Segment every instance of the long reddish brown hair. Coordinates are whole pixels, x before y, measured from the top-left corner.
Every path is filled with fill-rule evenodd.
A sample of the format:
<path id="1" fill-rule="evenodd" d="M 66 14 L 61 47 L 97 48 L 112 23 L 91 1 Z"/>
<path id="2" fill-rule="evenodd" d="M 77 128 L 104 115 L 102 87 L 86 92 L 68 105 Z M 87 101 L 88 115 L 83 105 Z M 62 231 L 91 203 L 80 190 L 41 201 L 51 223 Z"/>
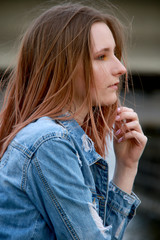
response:
<path id="1" fill-rule="evenodd" d="M 10 76 L 10 80 L 6 91 L 5 98 L 2 110 L 0 114 L 0 146 L 1 158 L 4 153 L 8 145 L 20 129 L 35 120 L 43 116 L 48 116 L 54 119 L 58 119 L 65 107 L 66 111 L 71 111 L 71 106 L 74 101 L 74 81 L 80 61 L 83 65 L 86 91 L 86 96 L 83 102 L 89 106 L 89 111 L 82 126 L 94 142 L 97 152 L 104 156 L 106 144 L 106 136 L 109 136 L 115 120 L 116 112 L 118 101 L 114 104 L 110 106 L 102 106 L 93 107 L 90 91 L 93 80 L 90 47 L 91 43 L 90 38 L 90 32 L 92 24 L 96 22 L 105 22 L 112 32 L 116 43 L 116 52 L 117 56 L 121 61 L 123 46 L 123 35 L 122 26 L 116 18 L 89 7 L 78 4 L 65 4 L 63 5 L 55 6 L 44 12 L 41 16 L 37 18 L 24 35 L 20 48 L 17 63 Z M 69 117 L 74 117 L 80 112 L 76 112 Z M 83 103 L 80 111 L 83 111 Z M 62 118 L 67 120 L 67 117 Z"/>

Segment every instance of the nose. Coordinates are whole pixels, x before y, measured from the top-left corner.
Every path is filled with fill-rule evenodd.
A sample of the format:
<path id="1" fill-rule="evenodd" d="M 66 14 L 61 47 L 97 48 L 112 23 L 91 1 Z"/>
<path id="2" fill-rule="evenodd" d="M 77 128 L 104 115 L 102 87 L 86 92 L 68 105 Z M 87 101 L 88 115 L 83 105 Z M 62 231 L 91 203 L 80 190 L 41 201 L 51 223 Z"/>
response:
<path id="1" fill-rule="evenodd" d="M 115 57 L 115 63 L 113 69 L 113 75 L 118 76 L 116 77 L 120 77 L 122 75 L 126 74 L 127 71 L 125 67 L 120 61 L 120 60 Z"/>

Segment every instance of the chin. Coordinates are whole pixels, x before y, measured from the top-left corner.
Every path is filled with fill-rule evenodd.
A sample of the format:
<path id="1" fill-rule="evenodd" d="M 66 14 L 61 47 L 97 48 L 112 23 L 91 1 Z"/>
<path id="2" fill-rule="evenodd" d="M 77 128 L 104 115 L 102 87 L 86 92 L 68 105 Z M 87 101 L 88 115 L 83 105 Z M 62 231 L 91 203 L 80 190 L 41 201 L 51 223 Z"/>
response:
<path id="1" fill-rule="evenodd" d="M 109 106 L 115 104 L 117 102 L 118 98 L 117 94 L 113 94 L 109 97 L 108 95 L 106 99 L 105 98 L 105 97 L 99 99 L 99 101 L 100 99 L 99 104 L 94 100 L 93 102 L 93 106 L 98 106 L 100 104 L 102 106 Z"/>
<path id="2" fill-rule="evenodd" d="M 116 103 L 118 99 L 116 95 L 115 97 L 113 97 L 109 99 L 105 100 L 107 101 L 102 101 L 101 107 L 102 106 L 108 106 L 112 105 Z"/>

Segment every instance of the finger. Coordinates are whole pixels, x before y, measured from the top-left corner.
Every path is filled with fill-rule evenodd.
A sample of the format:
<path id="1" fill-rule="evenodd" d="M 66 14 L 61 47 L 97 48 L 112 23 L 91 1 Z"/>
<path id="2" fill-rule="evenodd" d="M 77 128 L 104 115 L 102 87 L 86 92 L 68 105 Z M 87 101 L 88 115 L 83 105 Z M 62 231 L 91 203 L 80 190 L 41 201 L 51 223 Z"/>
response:
<path id="1" fill-rule="evenodd" d="M 117 128 L 115 134 L 117 136 L 121 134 L 121 135 L 129 131 L 135 130 L 136 131 L 137 131 L 141 133 L 143 133 L 142 129 L 139 123 L 139 121 L 135 120 L 136 121 L 129 122 L 122 125 L 121 126 L 118 130 Z"/>
<path id="2" fill-rule="evenodd" d="M 127 132 L 135 130 L 136 131 L 141 132 L 141 130 L 138 125 L 137 122 L 138 121 L 132 121 L 134 122 L 127 123 L 123 125 L 117 130 L 115 132 L 115 137 L 116 137 L 118 141 L 120 141 L 125 138 L 125 135 Z"/>
<path id="3" fill-rule="evenodd" d="M 126 133 L 130 131 L 133 131 L 134 130 L 138 132 L 143 134 L 143 132 L 140 123 L 139 125 L 139 121 L 135 120 L 136 121 L 132 121 L 121 125 L 119 128 L 115 129 L 115 136 L 119 137 L 117 138 L 121 137 Z"/>
<path id="4" fill-rule="evenodd" d="M 121 129 L 124 124 L 124 121 L 116 121 L 114 127 L 114 133 L 115 133 L 120 129 Z"/>
<path id="5" fill-rule="evenodd" d="M 136 112 L 130 111 L 125 112 L 127 111 L 123 112 L 122 112 L 117 115 L 115 120 L 118 121 L 131 121 L 138 120 L 138 116 Z"/>
<path id="6" fill-rule="evenodd" d="M 125 112 L 133 112 L 135 111 L 131 108 L 125 107 L 119 107 L 117 110 L 118 113 Z"/>
<path id="7" fill-rule="evenodd" d="M 124 135 L 120 140 L 119 138 L 118 142 L 121 142 L 127 140 L 131 139 L 129 140 L 134 140 L 137 145 L 144 147 L 147 141 L 147 137 L 145 135 L 134 130 L 129 132 L 128 132 L 124 134 Z"/>

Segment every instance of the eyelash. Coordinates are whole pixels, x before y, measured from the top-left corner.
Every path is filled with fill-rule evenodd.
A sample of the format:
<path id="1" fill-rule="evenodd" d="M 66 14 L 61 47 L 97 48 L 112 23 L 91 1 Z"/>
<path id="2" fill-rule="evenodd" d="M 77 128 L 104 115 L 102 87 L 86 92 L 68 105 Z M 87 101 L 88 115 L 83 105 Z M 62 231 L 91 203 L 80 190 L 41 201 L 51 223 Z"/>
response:
<path id="1" fill-rule="evenodd" d="M 100 57 L 99 55 L 97 59 L 100 60 L 107 60 L 107 57 L 104 55 L 100 55 Z"/>
<path id="2" fill-rule="evenodd" d="M 99 60 L 106 61 L 107 60 L 107 56 L 104 54 L 101 55 L 96 58 Z M 117 51 L 115 49 L 114 54 L 117 58 Z"/>

